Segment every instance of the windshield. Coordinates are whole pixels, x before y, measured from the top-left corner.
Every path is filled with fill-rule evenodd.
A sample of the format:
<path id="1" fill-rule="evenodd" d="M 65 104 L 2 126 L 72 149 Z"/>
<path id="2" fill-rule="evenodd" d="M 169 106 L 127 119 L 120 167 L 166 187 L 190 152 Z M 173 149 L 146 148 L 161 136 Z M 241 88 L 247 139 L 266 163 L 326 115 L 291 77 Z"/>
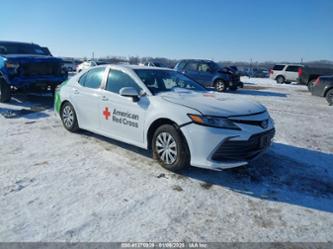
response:
<path id="1" fill-rule="evenodd" d="M 141 80 L 154 95 L 163 92 L 171 91 L 176 88 L 181 88 L 190 90 L 203 92 L 204 91 L 208 91 L 204 87 L 182 74 L 175 71 L 169 70 L 163 70 L 141 69 L 134 70 Z"/>
<path id="2" fill-rule="evenodd" d="M 45 49 L 44 47 L 44 49 L 39 46 L 35 44 L 15 43 L 4 43 L 0 42 L 0 54 L 25 54 L 44 55 L 48 55 L 48 54 Z"/>

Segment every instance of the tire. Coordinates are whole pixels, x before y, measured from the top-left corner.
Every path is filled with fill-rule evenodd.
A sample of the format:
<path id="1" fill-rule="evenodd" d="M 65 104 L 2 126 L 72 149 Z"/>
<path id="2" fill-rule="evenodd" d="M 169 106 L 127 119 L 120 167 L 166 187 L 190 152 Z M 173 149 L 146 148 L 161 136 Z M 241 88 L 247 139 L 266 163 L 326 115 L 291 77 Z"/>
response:
<path id="1" fill-rule="evenodd" d="M 313 87 L 316 80 L 317 79 L 313 79 L 310 81 L 309 82 L 307 85 L 309 91 L 311 92 Z"/>
<path id="2" fill-rule="evenodd" d="M 60 114 L 62 122 L 64 126 L 68 131 L 73 132 L 77 132 L 79 129 L 77 118 L 74 108 L 69 102 L 65 102 L 62 106 L 61 109 Z"/>
<path id="3" fill-rule="evenodd" d="M 222 80 L 218 79 L 220 80 L 216 80 L 214 86 L 216 91 L 219 92 L 225 92 L 227 88 L 227 84 Z"/>
<path id="4" fill-rule="evenodd" d="M 332 106 L 333 104 L 333 89 L 331 89 L 326 93 L 326 97 L 325 95 L 327 101 L 330 106 Z"/>
<path id="5" fill-rule="evenodd" d="M 0 102 L 3 103 L 9 102 L 11 98 L 10 86 L 2 79 L 0 79 Z"/>
<path id="6" fill-rule="evenodd" d="M 153 136 L 152 142 L 153 158 L 159 162 L 161 166 L 168 170 L 173 171 L 177 171 L 185 169 L 189 165 L 190 159 L 190 155 L 188 147 L 185 139 L 179 131 L 173 126 L 169 124 L 166 124 L 159 127 L 155 132 Z"/>
<path id="7" fill-rule="evenodd" d="M 276 81 L 278 84 L 281 84 L 285 82 L 285 78 L 284 77 L 280 75 L 281 76 L 277 76 Z"/>

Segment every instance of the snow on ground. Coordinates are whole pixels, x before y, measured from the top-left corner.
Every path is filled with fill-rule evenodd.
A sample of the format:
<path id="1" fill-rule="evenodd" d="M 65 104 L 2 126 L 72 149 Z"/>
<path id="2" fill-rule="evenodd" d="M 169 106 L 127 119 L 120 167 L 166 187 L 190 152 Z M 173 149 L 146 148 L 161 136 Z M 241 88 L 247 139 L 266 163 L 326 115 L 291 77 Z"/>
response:
<path id="1" fill-rule="evenodd" d="M 193 167 L 179 174 L 166 171 L 150 158 L 150 154 L 143 150 L 83 131 L 78 134 L 71 134 L 64 129 L 52 110 L 52 98 L 45 96 L 18 96 L 8 104 L 0 104 L 0 229 L 0 241 L 193 241 L 333 241 L 333 131 L 332 120 L 333 108 L 328 106 L 324 99 L 311 96 L 305 86 L 291 85 L 279 85 L 267 79 L 253 79 L 243 78 L 246 87 L 234 93 L 225 93 L 238 98 L 258 100 L 267 106 L 276 124 L 277 133 L 272 147 L 266 154 L 247 167 L 217 172 Z"/>

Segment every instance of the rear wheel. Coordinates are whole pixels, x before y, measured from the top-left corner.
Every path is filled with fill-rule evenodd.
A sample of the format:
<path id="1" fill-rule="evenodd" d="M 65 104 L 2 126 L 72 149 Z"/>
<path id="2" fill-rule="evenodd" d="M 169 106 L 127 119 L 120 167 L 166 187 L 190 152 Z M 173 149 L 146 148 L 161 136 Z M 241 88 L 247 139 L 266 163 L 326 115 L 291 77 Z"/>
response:
<path id="1" fill-rule="evenodd" d="M 311 92 L 312 89 L 315 83 L 316 79 L 312 79 L 308 84 L 307 86 L 309 91 Z"/>
<path id="2" fill-rule="evenodd" d="M 5 102 L 9 102 L 11 98 L 10 87 L 3 79 L 0 79 L 0 102 L 5 103 Z"/>
<path id="3" fill-rule="evenodd" d="M 153 137 L 152 142 L 153 155 L 154 159 L 158 160 L 162 167 L 172 171 L 176 171 L 181 170 L 185 168 L 189 165 L 190 157 L 189 151 L 185 140 L 182 136 L 180 132 L 173 126 L 169 124 L 167 124 L 159 127 L 155 132 Z"/>
<path id="4" fill-rule="evenodd" d="M 225 82 L 222 80 L 216 80 L 215 85 L 215 87 L 216 91 L 221 92 L 227 91 L 226 90 L 227 86 Z"/>
<path id="5" fill-rule="evenodd" d="M 326 99 L 329 105 L 332 106 L 333 104 L 333 89 L 331 89 L 327 92 L 326 97 Z"/>
<path id="6" fill-rule="evenodd" d="M 63 105 L 60 112 L 61 119 L 64 126 L 68 131 L 75 132 L 79 130 L 79 128 L 76 114 L 73 106 L 68 102 L 67 102 L 63 104 Z"/>
<path id="7" fill-rule="evenodd" d="M 276 79 L 276 82 L 279 84 L 281 84 L 285 82 L 285 78 L 284 77 L 280 75 L 280 77 L 279 75 Z"/>

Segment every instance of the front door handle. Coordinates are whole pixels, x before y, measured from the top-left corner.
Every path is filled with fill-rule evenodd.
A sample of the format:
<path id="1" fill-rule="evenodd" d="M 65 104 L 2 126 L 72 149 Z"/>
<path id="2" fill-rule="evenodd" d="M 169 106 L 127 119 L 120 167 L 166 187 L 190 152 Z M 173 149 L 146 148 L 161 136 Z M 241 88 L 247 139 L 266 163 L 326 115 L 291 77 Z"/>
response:
<path id="1" fill-rule="evenodd" d="M 108 101 L 109 100 L 106 96 L 102 96 L 102 101 Z"/>
<path id="2" fill-rule="evenodd" d="M 75 89 L 74 90 L 74 94 L 79 94 L 80 93 L 79 90 Z"/>

